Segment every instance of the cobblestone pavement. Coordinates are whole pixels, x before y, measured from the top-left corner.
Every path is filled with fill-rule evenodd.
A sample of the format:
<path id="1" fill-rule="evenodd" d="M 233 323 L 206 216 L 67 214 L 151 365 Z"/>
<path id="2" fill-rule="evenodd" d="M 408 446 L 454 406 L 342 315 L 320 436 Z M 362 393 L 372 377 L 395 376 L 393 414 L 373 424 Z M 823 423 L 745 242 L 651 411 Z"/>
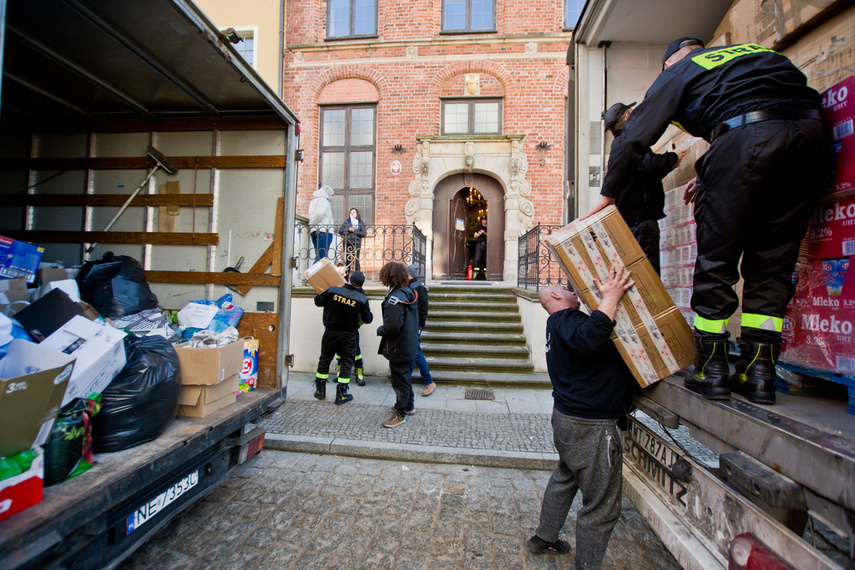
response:
<path id="1" fill-rule="evenodd" d="M 252 465 L 233 474 L 211 494 L 170 523 L 121 565 L 124 570 L 143 568 L 236 568 L 345 568 L 350 569 L 421 568 L 425 569 L 480 568 L 571 568 L 573 556 L 533 556 L 524 545 L 537 523 L 542 495 L 550 474 L 546 471 L 403 462 L 265 450 Z M 624 498 L 621 518 L 613 533 L 603 568 L 611 569 L 673 569 L 680 568 L 629 501 Z M 562 536 L 575 547 L 573 523 L 580 502 L 577 497 Z"/>
<path id="2" fill-rule="evenodd" d="M 367 387 L 351 386 L 355 401 L 336 407 L 331 396 L 321 402 L 312 397 L 311 375 L 291 374 L 286 402 L 260 425 L 268 432 L 262 454 L 237 470 L 212 493 L 176 518 L 122 564 L 122 568 L 414 568 L 571 568 L 573 556 L 532 556 L 524 544 L 537 525 L 542 496 L 557 457 L 552 442 L 550 416 L 552 403 L 550 390 L 494 390 L 495 399 L 488 401 L 465 400 L 465 388 L 438 386 L 429 398 L 416 395 L 416 413 L 397 429 L 385 429 L 379 424 L 390 416 L 394 397 L 387 379 L 369 377 Z M 614 530 L 603 568 L 667 569 L 680 567 L 628 499 L 624 498 L 621 519 Z M 575 517 L 581 501 L 577 496 L 561 537 L 574 544 Z"/>

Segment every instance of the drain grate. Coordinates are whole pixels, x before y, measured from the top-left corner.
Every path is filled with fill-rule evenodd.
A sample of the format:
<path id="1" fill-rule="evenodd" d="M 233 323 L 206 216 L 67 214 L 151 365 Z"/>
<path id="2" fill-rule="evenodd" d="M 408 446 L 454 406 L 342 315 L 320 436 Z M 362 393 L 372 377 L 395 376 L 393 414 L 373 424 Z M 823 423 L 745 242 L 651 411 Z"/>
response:
<path id="1" fill-rule="evenodd" d="M 495 396 L 493 390 L 489 389 L 474 389 L 470 388 L 465 390 L 465 399 L 470 400 L 494 400 Z"/>

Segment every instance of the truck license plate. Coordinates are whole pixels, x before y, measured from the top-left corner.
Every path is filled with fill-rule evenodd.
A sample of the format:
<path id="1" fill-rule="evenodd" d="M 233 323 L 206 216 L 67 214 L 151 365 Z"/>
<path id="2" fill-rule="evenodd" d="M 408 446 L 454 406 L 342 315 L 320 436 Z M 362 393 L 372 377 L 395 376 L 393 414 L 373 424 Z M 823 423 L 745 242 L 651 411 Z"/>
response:
<path id="1" fill-rule="evenodd" d="M 673 498 L 675 502 L 684 508 L 688 507 L 685 501 L 687 489 L 683 483 L 674 479 L 671 468 L 682 457 L 678 451 L 663 440 L 655 433 L 634 418 L 630 416 L 627 443 L 629 459 L 658 487 Z"/>

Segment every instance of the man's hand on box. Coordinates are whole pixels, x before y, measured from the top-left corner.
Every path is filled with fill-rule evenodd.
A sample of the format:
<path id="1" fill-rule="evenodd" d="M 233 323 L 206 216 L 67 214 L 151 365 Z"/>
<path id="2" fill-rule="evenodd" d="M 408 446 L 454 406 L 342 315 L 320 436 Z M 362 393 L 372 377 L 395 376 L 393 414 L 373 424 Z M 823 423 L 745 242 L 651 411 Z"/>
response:
<path id="1" fill-rule="evenodd" d="M 626 291 L 634 285 L 634 281 L 630 280 L 631 272 L 623 266 L 618 265 L 614 265 L 609 268 L 607 279 L 604 283 L 595 278 L 594 282 L 600 292 L 602 299 L 598 309 L 611 319 L 614 320 L 618 303 Z"/>

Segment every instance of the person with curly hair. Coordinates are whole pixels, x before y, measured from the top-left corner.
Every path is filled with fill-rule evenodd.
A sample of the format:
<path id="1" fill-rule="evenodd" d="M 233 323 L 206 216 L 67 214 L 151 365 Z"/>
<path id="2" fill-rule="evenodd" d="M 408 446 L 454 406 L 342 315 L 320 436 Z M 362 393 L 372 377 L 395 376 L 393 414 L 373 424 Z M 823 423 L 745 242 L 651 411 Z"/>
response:
<path id="1" fill-rule="evenodd" d="M 410 365 L 417 355 L 419 343 L 419 326 L 417 296 L 409 286 L 410 276 L 406 266 L 399 262 L 389 262 L 380 269 L 379 281 L 390 289 L 382 304 L 383 324 L 376 330 L 381 339 L 378 354 L 383 355 L 389 362 L 392 386 L 396 396 L 396 402 L 392 409 L 394 415 L 382 425 L 388 428 L 398 427 L 406 421 L 406 416 L 414 413 L 414 397 L 411 380 L 411 370 Z"/>

